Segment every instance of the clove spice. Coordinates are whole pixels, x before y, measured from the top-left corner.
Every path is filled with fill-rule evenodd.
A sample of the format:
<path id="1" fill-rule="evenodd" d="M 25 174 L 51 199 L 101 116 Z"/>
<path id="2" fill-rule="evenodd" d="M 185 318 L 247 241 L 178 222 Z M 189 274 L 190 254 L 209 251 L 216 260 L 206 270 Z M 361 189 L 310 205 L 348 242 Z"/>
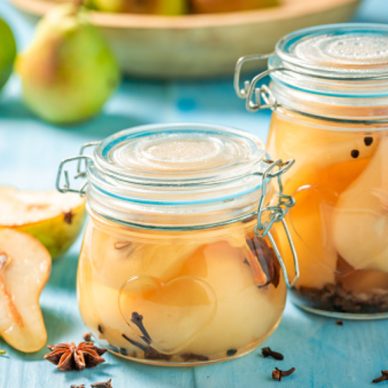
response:
<path id="1" fill-rule="evenodd" d="M 138 327 L 142 334 L 142 336 L 141 338 L 148 344 L 152 343 L 151 342 L 151 338 L 143 323 L 143 316 L 140 314 L 136 312 L 133 312 L 131 317 L 131 321 Z"/>
<path id="2" fill-rule="evenodd" d="M 382 370 L 381 372 L 381 376 L 378 377 L 372 380 L 372 383 L 376 384 L 377 383 L 383 382 L 384 381 L 388 381 L 388 370 Z"/>
<path id="3" fill-rule="evenodd" d="M 227 350 L 226 354 L 228 357 L 232 357 L 233 356 L 237 353 L 237 349 L 233 348 L 231 348 Z"/>
<path id="4" fill-rule="evenodd" d="M 121 336 L 134 346 L 140 349 L 144 352 L 144 356 L 146 359 L 159 360 L 164 360 L 169 361 L 171 358 L 171 356 L 159 352 L 151 346 L 152 341 L 151 337 L 145 327 L 143 323 L 143 316 L 137 312 L 133 312 L 131 317 L 131 321 L 137 326 L 141 333 L 141 338 L 144 344 L 134 340 L 130 338 L 130 337 L 123 333 Z"/>
<path id="5" fill-rule="evenodd" d="M 104 334 L 104 328 L 102 324 L 98 324 L 97 329 L 100 334 Z"/>
<path id="6" fill-rule="evenodd" d="M 71 210 L 67 212 L 64 212 L 63 214 L 63 218 L 65 223 L 69 225 L 71 225 L 73 221 L 74 215 L 72 211 Z"/>
<path id="7" fill-rule="evenodd" d="M 98 382 L 91 384 L 91 388 L 113 388 L 112 383 L 112 379 L 107 380 L 109 381 L 102 382 Z"/>
<path id="8" fill-rule="evenodd" d="M 283 354 L 282 354 L 279 352 L 274 351 L 269 347 L 266 347 L 262 348 L 262 355 L 264 358 L 271 357 L 275 359 L 276 360 L 283 360 L 284 358 Z"/>
<path id="9" fill-rule="evenodd" d="M 280 381 L 284 378 L 282 377 L 287 377 L 293 374 L 296 370 L 297 369 L 293 367 L 288 370 L 283 371 L 276 367 L 275 368 L 272 372 L 272 379 L 275 380 Z"/>

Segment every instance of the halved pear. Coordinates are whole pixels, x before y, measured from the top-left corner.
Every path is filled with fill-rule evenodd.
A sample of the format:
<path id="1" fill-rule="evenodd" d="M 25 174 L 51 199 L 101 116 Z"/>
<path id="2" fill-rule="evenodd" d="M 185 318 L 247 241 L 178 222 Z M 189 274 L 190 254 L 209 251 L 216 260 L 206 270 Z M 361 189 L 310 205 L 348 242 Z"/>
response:
<path id="1" fill-rule="evenodd" d="M 355 269 L 362 269 L 377 270 L 388 272 L 388 145 L 388 137 L 384 137 L 381 141 L 378 149 L 367 167 L 348 189 L 341 194 L 334 212 L 333 223 L 333 238 L 336 248 L 341 256 Z"/>
<path id="2" fill-rule="evenodd" d="M 0 229 L 3 227 L 16 229 L 27 233 L 37 238 L 49 251 L 52 257 L 55 258 L 66 252 L 76 239 L 82 227 L 85 216 L 85 211 L 84 200 L 75 194 L 61 194 L 54 191 L 25 191 L 12 188 L 0 188 Z"/>
<path id="3" fill-rule="evenodd" d="M 47 335 L 39 303 L 39 298 L 42 290 L 48 279 L 51 267 L 51 260 L 49 252 L 38 240 L 24 233 L 9 229 L 1 229 L 0 234 L 0 334 L 9 345 L 22 352 L 35 352 L 41 349 L 46 343 Z"/>

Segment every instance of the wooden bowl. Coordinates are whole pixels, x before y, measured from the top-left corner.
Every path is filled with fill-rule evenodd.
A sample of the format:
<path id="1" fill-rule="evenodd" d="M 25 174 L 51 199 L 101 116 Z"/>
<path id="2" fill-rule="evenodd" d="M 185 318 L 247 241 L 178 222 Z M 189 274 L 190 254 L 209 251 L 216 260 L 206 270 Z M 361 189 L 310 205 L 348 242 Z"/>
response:
<path id="1" fill-rule="evenodd" d="M 132 14 L 114 14 L 91 12 L 91 21 L 99 27 L 109 41 L 116 54 L 124 73 L 135 76 L 166 79 L 179 78 L 200 78 L 232 74 L 236 61 L 240 56 L 255 53 L 270 53 L 278 39 L 296 29 L 313 25 L 346 21 L 350 19 L 360 0 L 284 0 L 278 7 L 233 13 L 171 16 L 138 15 Z M 10 0 L 14 5 L 26 15 L 36 20 L 56 4 L 49 0 Z"/>

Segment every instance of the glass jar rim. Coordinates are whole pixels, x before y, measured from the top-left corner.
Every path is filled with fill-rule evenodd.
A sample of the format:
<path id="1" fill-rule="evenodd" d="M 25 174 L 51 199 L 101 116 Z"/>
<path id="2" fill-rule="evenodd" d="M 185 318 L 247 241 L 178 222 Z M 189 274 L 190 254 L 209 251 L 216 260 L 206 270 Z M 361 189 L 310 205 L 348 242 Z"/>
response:
<path id="1" fill-rule="evenodd" d="M 285 36 L 276 43 L 275 53 L 286 66 L 293 65 L 310 71 L 312 75 L 321 75 L 327 73 L 334 77 L 354 79 L 366 79 L 365 71 L 376 77 L 388 77 L 388 50 L 384 46 L 388 45 L 388 25 L 376 23 L 341 23 L 316 26 L 298 30 Z"/>
<path id="2" fill-rule="evenodd" d="M 261 178 L 259 173 L 265 169 L 266 165 L 263 161 L 265 154 L 264 146 L 258 138 L 246 132 L 221 126 L 192 123 L 175 123 L 173 124 L 157 124 L 140 126 L 119 132 L 103 140 L 94 150 L 92 161 L 89 165 L 89 180 L 94 189 L 116 199 L 138 203 L 159 206 L 197 205 L 230 200 L 260 190 Z"/>
<path id="3" fill-rule="evenodd" d="M 271 77 L 273 81 L 282 84 L 295 90 L 327 97 L 360 98 L 388 98 L 388 26 L 383 24 L 343 23 L 317 26 L 299 30 L 285 36 L 276 44 L 275 53 L 268 59 L 268 66 L 271 71 Z"/>

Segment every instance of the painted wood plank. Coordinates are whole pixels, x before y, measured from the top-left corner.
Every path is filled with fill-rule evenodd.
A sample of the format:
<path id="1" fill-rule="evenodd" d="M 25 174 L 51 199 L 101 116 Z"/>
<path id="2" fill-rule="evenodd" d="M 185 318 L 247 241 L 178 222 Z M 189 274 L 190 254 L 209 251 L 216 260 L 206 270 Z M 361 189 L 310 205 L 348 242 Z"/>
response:
<path id="1" fill-rule="evenodd" d="M 245 388 L 278 386 L 270 377 L 274 365 L 284 368 L 297 367 L 296 374 L 281 384 L 286 387 L 310 387 L 327 388 L 367 387 L 380 370 L 388 368 L 388 321 L 362 322 L 345 322 L 344 326 L 337 326 L 333 320 L 316 317 L 304 313 L 288 304 L 282 323 L 266 344 L 283 352 L 286 358 L 281 362 L 261 358 L 258 350 L 244 358 L 231 362 L 193 369 L 177 369 L 148 367 L 124 361 L 108 355 L 106 364 L 92 370 L 80 373 L 60 373 L 42 359 L 43 351 L 34 355 L 23 355 L 0 343 L 10 353 L 5 357 L 0 357 L 0 388 L 69 388 L 71 384 L 92 382 L 112 377 L 115 388 L 139 387 L 220 388 Z M 120 129 L 144 123 L 178 121 L 199 121 L 239 127 L 258 134 L 264 141 L 269 119 L 269 113 L 251 114 L 244 111 L 243 102 L 235 98 L 230 79 L 195 83 L 190 82 L 164 83 L 126 80 L 100 116 L 85 124 L 70 128 L 54 127 L 34 118 L 20 103 L 20 92 L 17 80 L 13 79 L 0 99 L 0 184 L 10 184 L 27 188 L 53 188 L 58 163 L 61 159 L 75 154 L 82 143 L 104 137 Z M 51 279 L 42 296 L 42 304 L 51 343 L 69 340 L 81 340 L 82 334 L 87 330 L 83 325 L 76 306 L 75 281 L 79 242 L 68 255 L 54 264 Z M 18 32 L 21 47 L 29 30 L 5 2 L 0 3 L 0 15 L 7 15 Z M 365 7 L 368 21 L 374 15 L 379 15 L 379 2 L 371 0 Z"/>

